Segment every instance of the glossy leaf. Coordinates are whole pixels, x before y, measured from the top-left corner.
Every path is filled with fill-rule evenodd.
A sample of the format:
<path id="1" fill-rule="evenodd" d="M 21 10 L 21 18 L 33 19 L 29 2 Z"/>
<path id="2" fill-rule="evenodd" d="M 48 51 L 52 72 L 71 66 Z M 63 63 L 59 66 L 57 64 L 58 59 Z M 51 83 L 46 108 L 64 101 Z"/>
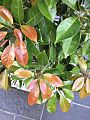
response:
<path id="1" fill-rule="evenodd" d="M 24 18 L 24 13 L 23 4 L 22 0 L 12 0 L 11 8 L 12 14 L 13 15 L 15 20 L 19 23 L 22 23 Z"/>
<path id="2" fill-rule="evenodd" d="M 18 77 L 19 78 L 25 78 L 26 79 L 33 76 L 33 73 L 31 71 L 20 68 L 21 69 L 16 70 L 14 73 L 14 75 Z"/>
<path id="3" fill-rule="evenodd" d="M 63 2 L 64 3 L 74 10 L 77 10 L 77 8 L 76 4 L 77 0 L 62 0 Z"/>
<path id="4" fill-rule="evenodd" d="M 28 52 L 27 51 L 25 42 L 21 41 L 23 42 L 21 42 L 17 40 L 15 44 L 15 53 L 16 59 L 21 65 L 25 66 L 28 62 Z"/>
<path id="5" fill-rule="evenodd" d="M 89 93 L 90 93 L 90 79 L 88 77 L 86 80 L 86 92 Z"/>
<path id="6" fill-rule="evenodd" d="M 68 89 L 64 88 L 63 90 L 66 97 L 72 100 L 74 99 L 74 95 L 72 91 Z"/>
<path id="7" fill-rule="evenodd" d="M 83 59 L 85 58 L 80 57 L 82 58 L 78 58 L 80 59 L 78 60 L 80 68 L 82 72 L 86 72 L 87 68 L 87 65 L 85 60 Z"/>
<path id="8" fill-rule="evenodd" d="M 50 113 L 52 113 L 56 111 L 57 104 L 57 100 L 56 95 L 54 95 L 48 100 L 47 105 L 47 111 Z"/>
<path id="9" fill-rule="evenodd" d="M 75 81 L 72 88 L 73 91 L 78 91 L 83 87 L 84 83 L 84 77 L 81 77 L 76 80 Z"/>
<path id="10" fill-rule="evenodd" d="M 52 20 L 53 22 L 56 14 L 56 7 L 54 7 L 50 9 L 49 10 L 44 1 L 40 0 L 39 0 L 38 5 L 38 7 L 41 13 L 48 19 L 52 22 Z"/>
<path id="11" fill-rule="evenodd" d="M 73 36 L 79 31 L 80 27 L 80 22 L 77 17 L 71 17 L 67 18 L 61 22 L 57 28 L 57 29 L 56 33 L 57 31 L 56 35 L 56 42 L 55 43 L 62 41 L 65 39 L 69 38 Z M 64 28 L 65 28 L 65 29 L 64 30 Z"/>
<path id="12" fill-rule="evenodd" d="M 28 11 L 27 16 L 27 24 L 30 25 L 35 26 L 40 22 L 43 17 L 43 16 L 39 10 L 37 6 L 35 6 L 31 7 Z"/>
<path id="13" fill-rule="evenodd" d="M 7 34 L 7 32 L 1 31 L 0 32 L 0 41 L 5 38 L 5 37 Z"/>
<path id="14" fill-rule="evenodd" d="M 10 40 L 5 40 L 1 42 L 0 43 L 0 47 L 2 47 Z"/>
<path id="15" fill-rule="evenodd" d="M 46 5 L 50 8 L 49 9 L 53 7 L 57 4 L 58 0 L 44 0 Z"/>
<path id="16" fill-rule="evenodd" d="M 56 87 L 60 87 L 63 86 L 63 82 L 62 81 L 58 76 L 48 73 L 47 73 L 43 75 L 45 76 L 44 77 L 46 81 L 47 81 L 52 85 Z"/>
<path id="17" fill-rule="evenodd" d="M 14 34 L 17 39 L 21 42 L 22 42 L 22 34 L 20 30 L 18 29 L 14 29 Z"/>
<path id="18" fill-rule="evenodd" d="M 70 108 L 70 104 L 67 99 L 66 97 L 61 94 L 60 95 L 60 107 L 63 113 L 64 112 L 68 112 Z"/>
<path id="19" fill-rule="evenodd" d="M 21 28 L 22 32 L 31 40 L 35 42 L 37 42 L 37 33 L 34 27 L 27 25 L 22 25 Z"/>
<path id="20" fill-rule="evenodd" d="M 2 89 L 7 90 L 10 88 L 9 84 L 9 80 L 8 75 L 6 69 L 2 74 L 1 87 Z"/>
<path id="21" fill-rule="evenodd" d="M 29 104 L 31 106 L 31 105 L 34 105 L 37 101 L 39 96 L 39 87 L 38 85 L 37 82 L 34 82 L 34 83 L 30 83 L 33 84 L 31 85 L 31 89 L 28 97 L 28 102 Z M 33 85 L 33 86 L 32 85 Z"/>
<path id="22" fill-rule="evenodd" d="M 78 32 L 75 36 L 68 38 L 64 40 L 63 41 L 63 45 L 62 48 L 66 59 L 69 55 L 70 55 L 75 52 L 78 47 L 80 40 L 80 34 Z"/>
<path id="23" fill-rule="evenodd" d="M 4 50 L 1 56 L 1 60 L 3 65 L 4 65 L 8 68 L 9 68 L 13 65 L 15 56 L 14 49 L 14 44 L 10 44 L 12 45 L 7 46 Z"/>
<path id="24" fill-rule="evenodd" d="M 13 24 L 13 18 L 11 14 L 7 9 L 2 6 L 0 6 L 0 17 L 1 15 L 4 19 L 12 24 Z"/>
<path id="25" fill-rule="evenodd" d="M 52 94 L 51 88 L 46 84 L 44 80 L 41 79 L 40 82 L 40 88 L 43 100 L 46 99 L 50 98 Z"/>
<path id="26" fill-rule="evenodd" d="M 86 86 L 82 86 L 84 87 L 80 90 L 79 95 L 80 99 L 83 99 L 87 97 L 88 95 L 86 90 Z"/>

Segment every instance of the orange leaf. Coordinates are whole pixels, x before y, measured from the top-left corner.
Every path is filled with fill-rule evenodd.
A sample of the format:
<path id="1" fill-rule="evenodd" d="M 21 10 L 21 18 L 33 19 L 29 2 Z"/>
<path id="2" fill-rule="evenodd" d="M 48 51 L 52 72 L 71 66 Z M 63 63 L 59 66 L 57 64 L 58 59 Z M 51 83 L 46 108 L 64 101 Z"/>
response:
<path id="1" fill-rule="evenodd" d="M 1 42 L 0 43 L 0 47 L 2 47 L 10 40 L 6 40 Z"/>
<path id="2" fill-rule="evenodd" d="M 56 87 L 60 87 L 63 86 L 62 80 L 57 76 L 49 73 L 45 73 L 47 74 L 44 74 L 45 80 L 46 80 L 51 84 Z"/>
<path id="3" fill-rule="evenodd" d="M 27 25 L 22 25 L 21 28 L 22 32 L 31 40 L 35 42 L 37 42 L 37 33 L 34 27 Z"/>
<path id="4" fill-rule="evenodd" d="M 40 89 L 42 94 L 42 98 L 45 99 L 47 99 L 51 97 L 52 93 L 51 88 L 46 84 L 44 80 L 40 80 Z"/>
<path id="5" fill-rule="evenodd" d="M 7 32 L 1 31 L 0 32 L 0 41 L 5 38 L 5 37 L 7 34 Z"/>
<path id="6" fill-rule="evenodd" d="M 14 75 L 18 77 L 19 78 L 28 78 L 34 75 L 33 74 L 31 71 L 23 69 L 24 68 L 21 68 L 17 70 L 14 72 Z"/>
<path id="7" fill-rule="evenodd" d="M 11 14 L 7 9 L 2 6 L 0 6 L 0 16 L 1 16 L 7 21 L 13 24 L 13 18 Z"/>
<path id="8" fill-rule="evenodd" d="M 35 81 L 36 80 L 32 81 L 30 87 L 31 85 L 31 88 L 30 93 L 28 97 L 28 101 L 29 105 L 33 105 L 37 102 L 39 95 L 39 87 L 37 83 L 37 80 Z"/>
<path id="9" fill-rule="evenodd" d="M 82 89 L 81 89 L 79 93 L 80 99 L 83 99 L 87 97 L 88 95 L 86 90 L 86 86 L 84 85 Z"/>
<path id="10" fill-rule="evenodd" d="M 22 34 L 20 30 L 18 29 L 14 29 L 14 34 L 16 38 L 22 42 Z"/>
<path id="11" fill-rule="evenodd" d="M 88 77 L 86 80 L 86 89 L 87 93 L 89 93 L 90 95 L 90 79 Z"/>
<path id="12" fill-rule="evenodd" d="M 1 60 L 4 65 L 8 68 L 10 68 L 13 64 L 15 56 L 14 49 L 14 44 L 11 45 L 6 47 L 3 52 L 1 56 Z"/>
<path id="13" fill-rule="evenodd" d="M 16 59 L 21 65 L 25 66 L 28 62 L 28 53 L 26 47 L 26 45 L 23 41 L 21 42 L 17 40 L 16 39 L 15 48 L 15 53 Z"/>

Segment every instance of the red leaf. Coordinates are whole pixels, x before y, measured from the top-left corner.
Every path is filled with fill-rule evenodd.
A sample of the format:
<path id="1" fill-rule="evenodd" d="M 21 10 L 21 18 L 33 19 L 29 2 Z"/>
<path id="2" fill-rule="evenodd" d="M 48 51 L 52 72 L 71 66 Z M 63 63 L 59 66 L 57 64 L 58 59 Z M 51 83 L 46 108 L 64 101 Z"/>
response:
<path id="1" fill-rule="evenodd" d="M 16 59 L 21 65 L 25 66 L 28 62 L 28 52 L 27 51 L 25 42 L 21 41 L 23 42 L 21 42 L 17 40 L 15 44 L 15 53 Z"/>
<path id="2" fill-rule="evenodd" d="M 0 16 L 1 16 L 7 21 L 12 23 L 13 25 L 13 18 L 11 14 L 7 9 L 2 6 L 0 6 Z"/>
<path id="3" fill-rule="evenodd" d="M 30 87 L 31 85 L 31 88 L 30 93 L 28 97 L 28 101 L 29 105 L 33 105 L 37 102 L 39 95 L 39 87 L 37 81 L 33 80 L 35 81 L 32 81 Z"/>
<path id="4" fill-rule="evenodd" d="M 46 84 L 44 80 L 40 80 L 40 89 L 42 94 L 42 98 L 45 99 L 47 99 L 51 97 L 52 93 L 51 88 Z"/>
<path id="5" fill-rule="evenodd" d="M 0 43 L 0 47 L 2 47 L 10 40 L 6 40 L 1 42 Z"/>
<path id="6" fill-rule="evenodd" d="M 34 27 L 27 25 L 22 25 L 21 28 L 22 32 L 31 40 L 35 42 L 37 42 L 37 33 Z"/>
<path id="7" fill-rule="evenodd" d="M 56 87 L 60 87 L 63 86 L 62 80 L 57 76 L 52 74 L 47 73 L 45 74 L 44 75 L 45 79 L 51 84 Z"/>
<path id="8" fill-rule="evenodd" d="M 17 39 L 21 41 L 19 42 L 22 42 L 22 34 L 20 30 L 18 29 L 14 29 L 14 34 Z"/>
<path id="9" fill-rule="evenodd" d="M 1 31 L 0 32 L 0 41 L 5 38 L 5 37 L 7 34 L 7 32 Z"/>
<path id="10" fill-rule="evenodd" d="M 13 64 L 15 56 L 14 49 L 14 44 L 11 45 L 6 47 L 3 52 L 1 56 L 1 60 L 4 65 L 8 68 L 10 68 Z"/>

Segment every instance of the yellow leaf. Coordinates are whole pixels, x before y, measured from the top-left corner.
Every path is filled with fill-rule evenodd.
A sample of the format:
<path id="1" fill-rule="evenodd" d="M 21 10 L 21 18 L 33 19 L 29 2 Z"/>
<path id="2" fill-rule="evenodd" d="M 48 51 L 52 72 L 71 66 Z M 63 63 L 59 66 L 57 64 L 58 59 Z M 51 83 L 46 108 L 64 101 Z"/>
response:
<path id="1" fill-rule="evenodd" d="M 88 77 L 86 80 L 86 92 L 89 93 L 90 93 L 90 79 Z"/>
<path id="2" fill-rule="evenodd" d="M 82 86 L 84 87 L 80 90 L 79 95 L 81 99 L 83 99 L 87 97 L 88 95 L 86 91 L 86 86 Z"/>
<path id="3" fill-rule="evenodd" d="M 81 77 L 77 79 L 74 83 L 72 89 L 74 91 L 78 91 L 83 87 L 84 83 L 84 77 Z"/>

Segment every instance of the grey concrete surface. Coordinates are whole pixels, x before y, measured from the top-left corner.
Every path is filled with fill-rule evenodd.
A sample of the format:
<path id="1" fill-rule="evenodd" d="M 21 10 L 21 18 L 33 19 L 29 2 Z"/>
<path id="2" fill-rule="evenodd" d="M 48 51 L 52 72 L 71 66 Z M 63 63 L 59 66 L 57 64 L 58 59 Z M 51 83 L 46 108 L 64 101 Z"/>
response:
<path id="1" fill-rule="evenodd" d="M 59 107 L 59 104 L 57 104 L 57 109 L 55 113 L 51 114 L 49 114 L 46 110 L 46 105 L 44 108 L 44 105 L 35 105 L 31 107 L 28 105 L 27 101 L 28 93 L 26 92 L 15 89 L 12 89 L 8 91 L 7 92 L 3 90 L 0 90 L 0 120 L 90 120 L 90 109 L 89 109 L 75 105 L 72 105 L 70 111 L 67 113 L 62 113 Z M 90 97 L 86 98 L 87 99 L 81 100 L 79 99 L 78 94 L 75 94 L 75 98 L 74 102 L 82 104 L 88 106 L 90 106 Z"/>

